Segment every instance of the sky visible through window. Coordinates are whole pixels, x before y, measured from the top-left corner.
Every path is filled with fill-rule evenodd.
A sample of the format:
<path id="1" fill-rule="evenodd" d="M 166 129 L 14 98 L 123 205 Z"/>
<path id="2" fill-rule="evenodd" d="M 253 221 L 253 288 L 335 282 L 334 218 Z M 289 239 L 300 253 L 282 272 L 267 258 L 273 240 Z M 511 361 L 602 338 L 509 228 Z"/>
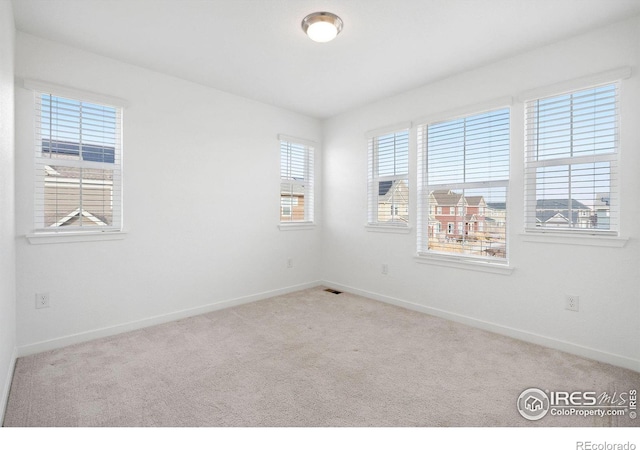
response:
<path id="1" fill-rule="evenodd" d="M 116 121 L 117 113 L 115 108 L 55 96 L 48 94 L 41 94 L 41 111 L 40 132 L 43 142 L 43 156 L 55 158 L 60 157 L 68 159 L 74 156 L 79 159 L 102 162 L 113 162 L 113 151 L 117 143 L 117 125 Z"/>
<path id="2" fill-rule="evenodd" d="M 383 135 L 376 138 L 377 142 L 377 176 L 380 177 L 403 175 L 407 174 L 409 165 L 408 158 L 409 132 L 405 131 Z"/>
<path id="3" fill-rule="evenodd" d="M 585 161 L 584 157 L 610 154 L 617 152 L 617 100 L 616 85 L 612 84 L 588 89 L 568 94 L 535 100 L 532 113 L 532 122 L 529 129 L 529 160 L 545 163 L 536 169 L 536 199 L 541 200 L 576 200 L 592 209 L 598 202 L 609 201 L 611 186 L 611 161 Z M 568 159 L 574 159 L 576 163 L 571 163 Z"/>
<path id="4" fill-rule="evenodd" d="M 303 145 L 287 142 L 281 142 L 281 180 L 296 180 L 300 181 L 305 180 L 306 174 L 306 170 L 307 147 Z"/>
<path id="5" fill-rule="evenodd" d="M 429 186 L 434 189 L 468 183 L 480 183 L 487 184 L 492 181 L 505 180 L 509 178 L 510 120 L 509 108 L 505 108 L 476 115 L 429 125 L 427 139 L 428 144 L 427 177 Z M 495 190 L 476 188 L 473 195 L 495 196 Z"/>

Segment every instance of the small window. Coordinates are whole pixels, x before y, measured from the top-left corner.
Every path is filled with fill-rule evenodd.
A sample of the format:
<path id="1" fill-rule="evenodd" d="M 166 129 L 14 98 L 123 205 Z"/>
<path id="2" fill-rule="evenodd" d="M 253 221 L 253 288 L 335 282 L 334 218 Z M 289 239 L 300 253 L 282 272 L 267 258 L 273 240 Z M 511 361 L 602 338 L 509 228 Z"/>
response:
<path id="1" fill-rule="evenodd" d="M 287 141 L 281 139 L 280 144 L 281 159 L 280 164 L 280 223 L 312 223 L 314 219 L 314 183 L 313 146 Z"/>
<path id="2" fill-rule="evenodd" d="M 368 192 L 368 225 L 408 226 L 409 218 L 408 148 L 409 144 L 409 130 L 401 130 L 400 131 L 387 133 L 373 136 L 368 139 L 369 163 Z"/>
<path id="3" fill-rule="evenodd" d="M 597 233 L 604 234 L 617 233 L 619 225 L 618 178 L 618 83 L 613 83 L 548 97 L 531 100 L 526 103 L 526 139 L 525 202 L 527 231 L 563 231 Z"/>
<path id="4" fill-rule="evenodd" d="M 121 212 L 122 185 L 121 168 L 122 141 L 121 136 L 122 108 L 54 95 L 46 92 L 35 92 L 36 137 L 35 142 L 35 232 L 41 232 L 121 230 L 122 219 Z"/>

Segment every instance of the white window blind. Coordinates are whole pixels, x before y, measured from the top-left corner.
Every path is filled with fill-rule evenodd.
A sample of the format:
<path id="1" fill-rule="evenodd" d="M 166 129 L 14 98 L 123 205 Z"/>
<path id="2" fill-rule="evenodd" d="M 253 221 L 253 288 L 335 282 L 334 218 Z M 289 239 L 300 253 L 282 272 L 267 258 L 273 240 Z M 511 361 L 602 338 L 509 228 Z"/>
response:
<path id="1" fill-rule="evenodd" d="M 618 83 L 612 83 L 549 97 L 536 99 L 526 102 L 526 126 L 525 219 L 527 231 L 562 231 L 615 234 L 619 226 L 618 163 Z"/>
<path id="2" fill-rule="evenodd" d="M 509 182 L 510 122 L 510 108 L 504 108 L 437 123 L 426 124 L 418 127 L 419 202 L 418 254 L 453 254 L 473 258 L 491 259 L 497 262 L 506 262 L 507 252 L 507 194 Z"/>
<path id="3" fill-rule="evenodd" d="M 281 158 L 280 169 L 280 222 L 285 223 L 290 222 L 313 223 L 314 217 L 314 148 L 308 145 L 281 140 L 280 145 Z"/>
<path id="4" fill-rule="evenodd" d="M 409 217 L 408 209 L 409 205 L 408 160 L 409 134 L 408 129 L 376 136 L 371 136 L 368 140 L 368 224 L 375 225 L 408 226 Z"/>
<path id="5" fill-rule="evenodd" d="M 121 155 L 122 145 L 121 134 L 122 108 L 98 104 L 57 96 L 44 92 L 35 92 L 36 139 L 35 144 L 35 230 L 41 232 L 121 230 L 122 219 L 121 212 Z"/>

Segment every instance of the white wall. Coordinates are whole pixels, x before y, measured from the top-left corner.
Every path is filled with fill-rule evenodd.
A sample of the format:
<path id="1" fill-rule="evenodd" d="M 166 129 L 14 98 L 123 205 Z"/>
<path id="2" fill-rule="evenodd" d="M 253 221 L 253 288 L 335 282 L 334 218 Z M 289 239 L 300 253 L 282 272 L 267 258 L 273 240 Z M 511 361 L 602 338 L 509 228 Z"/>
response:
<path id="1" fill-rule="evenodd" d="M 16 355 L 16 304 L 15 281 L 15 244 L 14 177 L 15 168 L 14 159 L 14 71 L 14 46 L 15 30 L 11 3 L 7 0 L 0 0 L 0 7 L 0 396 L 0 423 L 1 423 L 8 394 Z"/>
<path id="2" fill-rule="evenodd" d="M 23 354 L 213 308 L 231 299 L 249 300 L 325 280 L 342 288 L 566 350 L 640 370 L 639 330 L 640 252 L 639 154 L 640 84 L 636 72 L 640 58 L 638 18 L 464 73 L 332 118 L 321 125 L 316 120 L 21 33 L 17 35 L 16 77 L 42 80 L 122 98 L 131 104 L 125 111 L 125 240 L 32 246 L 23 236 L 32 230 L 33 113 L 31 92 L 16 88 L 16 179 L 17 345 Z M 516 102 L 512 111 L 512 170 L 510 198 L 510 259 L 515 271 L 509 276 L 415 263 L 415 173 L 413 173 L 413 231 L 405 235 L 366 232 L 366 131 L 615 68 L 632 65 L 635 74 L 622 85 L 622 233 L 630 238 L 624 249 L 531 243 L 523 241 L 522 174 L 523 158 L 522 105 Z M 317 210 L 321 225 L 312 231 L 278 231 L 278 132 L 324 142 L 324 148 L 317 152 Z M 580 313 L 563 310 L 564 293 L 581 296 Z M 34 309 L 34 292 L 51 292 L 51 308 Z M 389 275 L 379 273 L 382 263 L 389 265 Z M 294 258 L 294 269 L 285 268 L 288 257 Z"/>
<path id="3" fill-rule="evenodd" d="M 130 105 L 124 112 L 124 221 L 127 238 L 117 241 L 32 245 L 24 237 L 33 228 L 33 93 L 16 86 L 16 107 L 17 289 L 18 345 L 22 354 L 203 311 L 227 300 L 250 300 L 317 282 L 320 272 L 320 226 L 308 231 L 279 231 L 279 133 L 317 141 L 320 149 L 321 125 L 317 120 L 18 32 L 16 46 L 16 77 L 40 80 L 126 99 Z M 35 310 L 34 293 L 50 292 L 51 308 Z M 321 151 L 317 151 L 316 180 L 321 181 Z M 317 211 L 321 209 L 321 186 L 318 181 Z M 294 268 L 287 269 L 287 258 L 293 258 Z"/>
<path id="4" fill-rule="evenodd" d="M 437 82 L 344 114 L 326 121 L 324 129 L 324 279 L 344 289 L 362 293 L 521 338 L 640 370 L 640 249 L 638 239 L 640 235 L 640 151 L 640 76 L 636 73 L 640 59 L 640 20 L 635 18 Z M 516 270 L 509 276 L 416 263 L 415 213 L 416 209 L 415 171 L 412 175 L 412 232 L 408 235 L 373 233 L 365 230 L 367 167 L 366 131 L 508 96 L 515 96 L 524 91 L 621 67 L 632 66 L 634 75 L 623 83 L 621 104 L 622 216 L 621 233 L 630 239 L 623 249 L 523 242 L 523 105 L 517 101 L 513 104 L 510 203 L 510 263 Z M 564 310 L 564 294 L 580 295 L 580 313 Z M 381 264 L 388 264 L 389 275 L 381 275 Z M 412 158 L 416 157 L 414 144 Z"/>

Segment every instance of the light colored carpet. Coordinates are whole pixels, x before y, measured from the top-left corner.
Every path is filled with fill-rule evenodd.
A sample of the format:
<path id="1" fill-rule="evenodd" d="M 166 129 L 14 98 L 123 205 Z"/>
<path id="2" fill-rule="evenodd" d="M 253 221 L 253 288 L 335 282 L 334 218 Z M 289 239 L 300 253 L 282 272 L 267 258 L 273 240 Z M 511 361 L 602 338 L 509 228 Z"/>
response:
<path id="1" fill-rule="evenodd" d="M 18 359 L 4 424 L 10 426 L 638 426 L 640 421 L 617 417 L 546 417 L 534 423 L 523 419 L 516 409 L 517 398 L 525 388 L 619 392 L 640 388 L 640 373 L 592 361 L 346 293 L 335 295 L 316 288 Z"/>

